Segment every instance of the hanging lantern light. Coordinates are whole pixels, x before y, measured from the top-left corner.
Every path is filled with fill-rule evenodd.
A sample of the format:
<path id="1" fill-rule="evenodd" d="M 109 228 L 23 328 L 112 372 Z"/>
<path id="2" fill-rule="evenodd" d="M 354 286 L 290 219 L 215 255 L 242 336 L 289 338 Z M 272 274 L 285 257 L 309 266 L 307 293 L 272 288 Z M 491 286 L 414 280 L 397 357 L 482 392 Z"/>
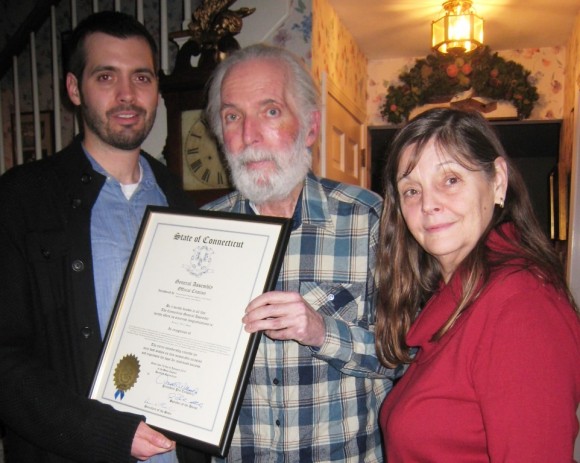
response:
<path id="1" fill-rule="evenodd" d="M 474 12 L 471 0 L 449 0 L 442 5 L 444 10 L 444 15 L 438 19 L 432 22 L 432 46 L 433 50 L 443 53 L 461 54 L 470 52 L 483 45 L 483 19 Z"/>

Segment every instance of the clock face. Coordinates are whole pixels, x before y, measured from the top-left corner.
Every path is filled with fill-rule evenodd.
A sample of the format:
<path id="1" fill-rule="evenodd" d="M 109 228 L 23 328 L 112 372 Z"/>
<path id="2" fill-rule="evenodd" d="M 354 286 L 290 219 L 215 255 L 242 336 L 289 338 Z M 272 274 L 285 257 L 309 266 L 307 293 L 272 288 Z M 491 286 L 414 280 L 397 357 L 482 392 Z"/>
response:
<path id="1" fill-rule="evenodd" d="M 192 110 L 182 112 L 183 168 L 183 186 L 185 190 L 215 189 L 230 188 L 227 171 L 223 163 L 215 140 L 205 120 L 202 110 Z"/>

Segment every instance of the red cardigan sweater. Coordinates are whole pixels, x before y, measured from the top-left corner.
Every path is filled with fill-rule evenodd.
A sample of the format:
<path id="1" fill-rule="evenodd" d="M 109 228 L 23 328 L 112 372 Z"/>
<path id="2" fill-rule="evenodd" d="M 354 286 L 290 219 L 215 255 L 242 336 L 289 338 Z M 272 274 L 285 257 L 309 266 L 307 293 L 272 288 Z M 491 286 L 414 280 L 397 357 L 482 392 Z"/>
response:
<path id="1" fill-rule="evenodd" d="M 455 325 L 439 342 L 430 342 L 431 337 L 448 318 L 456 306 L 459 282 L 456 277 L 432 297 L 408 333 L 407 344 L 420 348 L 415 361 L 384 402 L 380 417 L 388 463 L 433 462 L 571 462 L 575 437 L 578 431 L 576 412 L 580 399 L 580 321 L 565 298 L 552 287 L 544 284 L 530 272 L 504 269 L 493 276 L 485 292 L 459 319 Z"/>

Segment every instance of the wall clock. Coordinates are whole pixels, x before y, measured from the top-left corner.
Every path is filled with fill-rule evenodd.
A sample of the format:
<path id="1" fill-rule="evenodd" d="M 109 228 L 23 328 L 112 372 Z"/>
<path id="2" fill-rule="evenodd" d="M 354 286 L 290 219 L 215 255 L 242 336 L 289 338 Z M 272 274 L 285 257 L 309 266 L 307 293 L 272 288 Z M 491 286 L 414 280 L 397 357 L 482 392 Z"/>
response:
<path id="1" fill-rule="evenodd" d="M 205 86 L 211 74 L 211 69 L 189 68 L 168 75 L 160 73 L 160 89 L 167 111 L 167 137 L 164 153 L 168 169 L 180 178 L 183 189 L 191 195 L 199 205 L 226 194 L 231 188 L 224 159 L 220 154 L 217 143 L 203 120 L 203 109 L 206 103 Z"/>
<path id="2" fill-rule="evenodd" d="M 209 127 L 202 110 L 190 110 L 181 112 L 181 129 L 183 145 L 183 186 L 185 190 L 229 188 L 228 175 L 215 139 Z"/>

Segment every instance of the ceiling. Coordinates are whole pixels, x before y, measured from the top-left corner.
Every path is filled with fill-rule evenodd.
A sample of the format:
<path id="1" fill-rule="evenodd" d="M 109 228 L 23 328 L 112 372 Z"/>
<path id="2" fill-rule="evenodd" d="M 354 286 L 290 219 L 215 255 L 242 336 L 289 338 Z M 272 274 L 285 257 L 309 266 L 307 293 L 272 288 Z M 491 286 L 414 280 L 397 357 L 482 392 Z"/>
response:
<path id="1" fill-rule="evenodd" d="M 431 38 L 431 22 L 442 15 L 444 0 L 329 0 L 330 4 L 337 13 L 341 21 L 350 32 L 365 55 L 369 60 L 424 56 L 430 52 Z M 577 16 L 580 11 L 580 0 L 473 0 L 473 5 L 476 11 L 484 20 L 484 43 L 495 51 L 512 49 L 557 46 L 565 45 L 571 33 Z"/>

